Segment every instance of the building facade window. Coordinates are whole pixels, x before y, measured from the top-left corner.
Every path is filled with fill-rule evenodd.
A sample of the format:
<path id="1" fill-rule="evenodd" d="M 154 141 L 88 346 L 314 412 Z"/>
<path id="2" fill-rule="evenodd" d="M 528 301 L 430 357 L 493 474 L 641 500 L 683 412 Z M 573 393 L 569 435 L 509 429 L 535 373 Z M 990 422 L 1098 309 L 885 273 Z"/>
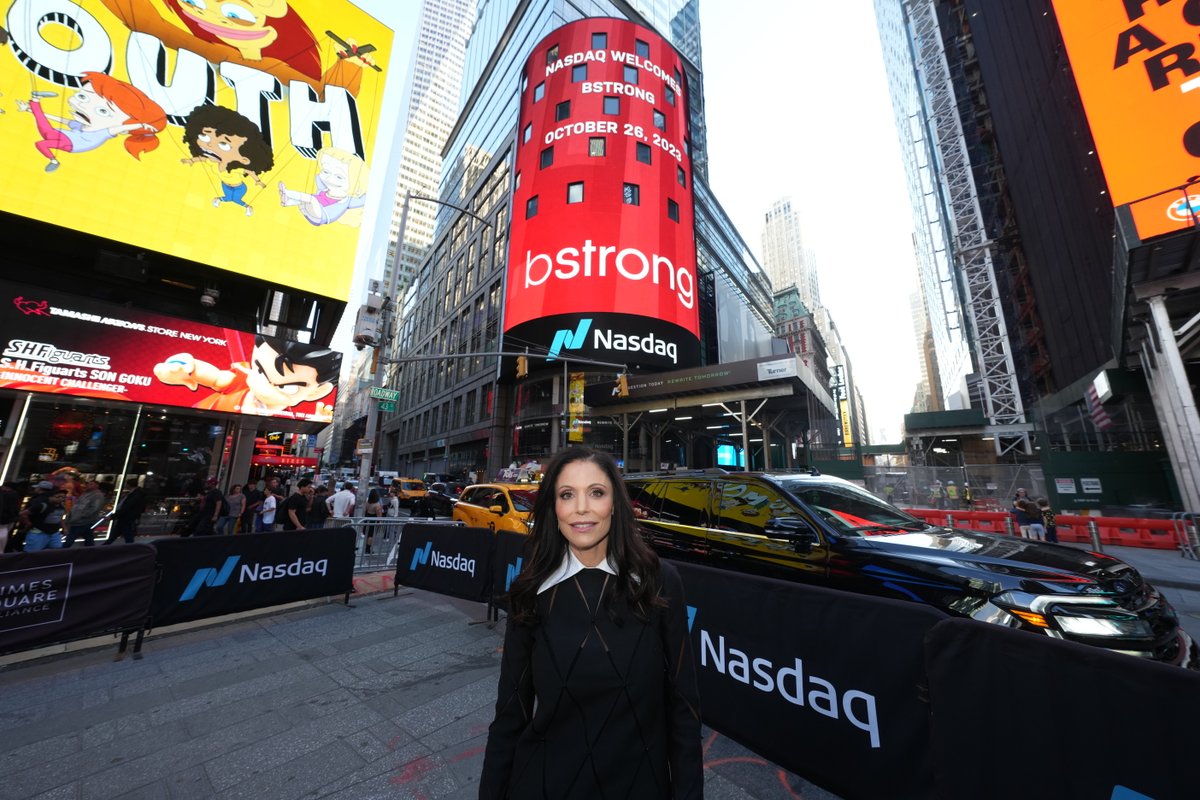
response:
<path id="1" fill-rule="evenodd" d="M 639 39 L 635 41 L 635 50 L 637 55 L 642 58 L 649 58 L 650 52 L 649 44 L 646 42 Z"/>
<path id="2" fill-rule="evenodd" d="M 546 65 L 551 65 L 558 60 L 559 54 L 559 47 L 557 44 L 552 46 L 547 50 L 546 59 Z"/>
<path id="3" fill-rule="evenodd" d="M 540 167 L 544 169 L 552 165 L 554 161 L 554 150 L 553 145 L 542 150 L 540 156 Z"/>
<path id="4" fill-rule="evenodd" d="M 578 64 L 572 67 L 572 83 L 579 83 L 587 80 L 587 63 L 583 64 Z"/>
<path id="5" fill-rule="evenodd" d="M 537 215 L 538 211 L 538 196 L 534 195 L 528 199 L 526 205 L 526 219 L 531 218 Z"/>
<path id="6" fill-rule="evenodd" d="M 673 200 L 668 198 L 667 203 L 667 217 L 673 221 L 679 222 L 680 218 L 679 207 L 678 203 Z"/>
<path id="7" fill-rule="evenodd" d="M 522 143 L 526 143 L 530 140 L 532 132 L 532 125 L 528 123 L 523 132 L 522 137 Z"/>
<path id="8" fill-rule="evenodd" d="M 601 50 L 607 48 L 607 34 L 602 32 L 592 34 L 592 50 Z"/>
<path id="9" fill-rule="evenodd" d="M 673 106 L 676 104 L 675 95 L 674 90 L 667 86 L 664 86 L 664 95 L 668 103 Z"/>
<path id="10" fill-rule="evenodd" d="M 641 163 L 650 164 L 652 163 L 651 152 L 651 148 L 649 144 L 641 142 L 637 142 L 636 145 L 636 160 Z"/>
<path id="11" fill-rule="evenodd" d="M 539 102 L 545 96 L 545 83 L 543 82 L 534 87 L 533 102 Z"/>
<path id="12" fill-rule="evenodd" d="M 636 184 L 625 183 L 623 186 L 623 203 L 630 205 L 640 205 L 640 187 Z"/>
<path id="13" fill-rule="evenodd" d="M 568 184 L 567 191 L 567 203 L 570 204 L 582 203 L 584 198 L 584 182 L 574 182 Z"/>
<path id="14" fill-rule="evenodd" d="M 624 81 L 629 84 L 638 85 L 638 71 L 636 67 L 628 65 L 623 66 Z"/>
<path id="15" fill-rule="evenodd" d="M 590 137 L 589 142 L 589 156 L 594 157 L 602 157 L 606 155 L 606 137 Z"/>
<path id="16" fill-rule="evenodd" d="M 556 106 L 556 121 L 562 121 L 568 119 L 571 114 L 571 102 L 568 100 L 560 102 Z"/>
<path id="17" fill-rule="evenodd" d="M 686 188 L 687 185 L 686 180 L 686 173 L 682 167 L 677 167 L 677 180 L 681 187 Z"/>
<path id="18" fill-rule="evenodd" d="M 653 123 L 655 128 L 662 131 L 666 132 L 666 117 L 664 113 L 656 109 L 653 112 Z"/>
<path id="19" fill-rule="evenodd" d="M 620 115 L 620 98 L 615 96 L 605 96 L 603 102 L 603 113 L 609 115 Z"/>

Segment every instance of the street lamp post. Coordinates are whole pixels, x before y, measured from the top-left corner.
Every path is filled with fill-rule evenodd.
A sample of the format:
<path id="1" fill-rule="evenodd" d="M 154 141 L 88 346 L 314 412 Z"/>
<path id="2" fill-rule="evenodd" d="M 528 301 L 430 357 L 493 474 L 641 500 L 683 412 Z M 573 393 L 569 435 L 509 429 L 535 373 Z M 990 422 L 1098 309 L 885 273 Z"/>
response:
<path id="1" fill-rule="evenodd" d="M 415 199 L 453 208 L 477 220 L 487 226 L 492 228 L 491 222 L 464 208 L 442 200 L 406 191 L 402 206 L 398 235 L 398 248 L 395 262 L 391 271 L 381 313 L 381 320 L 383 333 L 382 354 L 377 342 L 372 373 L 371 389 L 382 389 L 385 364 L 395 362 L 386 355 L 393 345 L 394 332 L 392 323 L 396 316 L 396 296 L 399 274 L 403 260 L 406 227 L 410 201 Z M 356 507 L 360 514 L 365 509 L 369 480 L 375 466 L 379 449 L 379 401 L 374 398 L 368 398 L 368 411 L 364 437 L 371 448 L 361 454 L 358 485 L 356 495 Z"/>

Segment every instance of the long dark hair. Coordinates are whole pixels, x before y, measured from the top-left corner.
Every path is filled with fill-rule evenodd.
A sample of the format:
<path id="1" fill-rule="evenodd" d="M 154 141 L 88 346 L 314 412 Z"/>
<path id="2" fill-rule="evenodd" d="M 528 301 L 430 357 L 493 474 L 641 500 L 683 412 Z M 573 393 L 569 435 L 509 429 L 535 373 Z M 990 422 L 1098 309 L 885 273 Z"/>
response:
<path id="1" fill-rule="evenodd" d="M 556 509 L 558 480 L 565 466 L 578 461 L 589 461 L 600 467 L 613 487 L 613 511 L 607 543 L 607 559 L 617 570 L 614 595 L 625 599 L 635 615 L 642 620 L 648 618 L 651 607 L 661 606 L 658 556 L 644 541 L 639 531 L 629 495 L 616 462 L 609 454 L 583 447 L 573 447 L 555 454 L 544 472 L 532 514 L 533 525 L 527 548 L 530 560 L 512 584 L 510 595 L 510 615 L 515 622 L 528 625 L 537 623 L 536 606 L 537 592 L 541 585 L 561 564 L 568 548 L 567 541 L 559 530 Z"/>

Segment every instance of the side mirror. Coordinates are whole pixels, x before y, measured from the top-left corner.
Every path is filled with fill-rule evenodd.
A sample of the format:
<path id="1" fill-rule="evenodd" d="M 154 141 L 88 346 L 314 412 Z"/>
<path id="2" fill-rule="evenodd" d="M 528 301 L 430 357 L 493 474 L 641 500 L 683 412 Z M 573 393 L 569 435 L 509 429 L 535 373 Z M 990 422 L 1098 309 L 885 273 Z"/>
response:
<path id="1" fill-rule="evenodd" d="M 775 518 L 769 522 L 764 531 L 770 537 L 790 541 L 794 550 L 801 554 L 808 554 L 820 541 L 820 537 L 807 521 L 799 518 L 789 517 Z"/>

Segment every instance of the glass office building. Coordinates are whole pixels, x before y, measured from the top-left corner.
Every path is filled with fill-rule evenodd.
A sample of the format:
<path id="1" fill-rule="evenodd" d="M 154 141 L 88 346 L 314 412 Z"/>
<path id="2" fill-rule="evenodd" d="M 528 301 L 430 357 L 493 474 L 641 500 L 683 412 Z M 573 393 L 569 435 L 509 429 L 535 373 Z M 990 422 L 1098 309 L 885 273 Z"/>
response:
<path id="1" fill-rule="evenodd" d="M 564 375 L 553 370 L 514 383 L 512 360 L 490 355 L 503 349 L 504 292 L 522 72 L 530 52 L 545 36 L 565 24 L 588 17 L 624 18 L 652 29 L 669 41 L 684 58 L 690 121 L 688 141 L 692 163 L 696 221 L 696 299 L 700 316 L 701 362 L 713 363 L 771 354 L 772 309 L 770 283 L 707 186 L 698 2 L 563 2 L 559 0 L 480 0 L 465 62 L 460 114 L 444 148 L 440 200 L 458 207 L 439 206 L 435 239 L 408 292 L 402 298 L 394 352 L 403 364 L 393 371 L 389 382 L 401 392 L 397 413 L 384 417 L 381 459 L 402 472 L 494 473 L 514 461 L 534 460 L 549 455 L 565 441 Z M 621 434 L 615 420 L 589 419 L 585 441 L 609 449 Z M 586 371 L 586 383 L 613 382 L 614 371 Z M 450 356 L 416 361 L 414 356 Z"/>

